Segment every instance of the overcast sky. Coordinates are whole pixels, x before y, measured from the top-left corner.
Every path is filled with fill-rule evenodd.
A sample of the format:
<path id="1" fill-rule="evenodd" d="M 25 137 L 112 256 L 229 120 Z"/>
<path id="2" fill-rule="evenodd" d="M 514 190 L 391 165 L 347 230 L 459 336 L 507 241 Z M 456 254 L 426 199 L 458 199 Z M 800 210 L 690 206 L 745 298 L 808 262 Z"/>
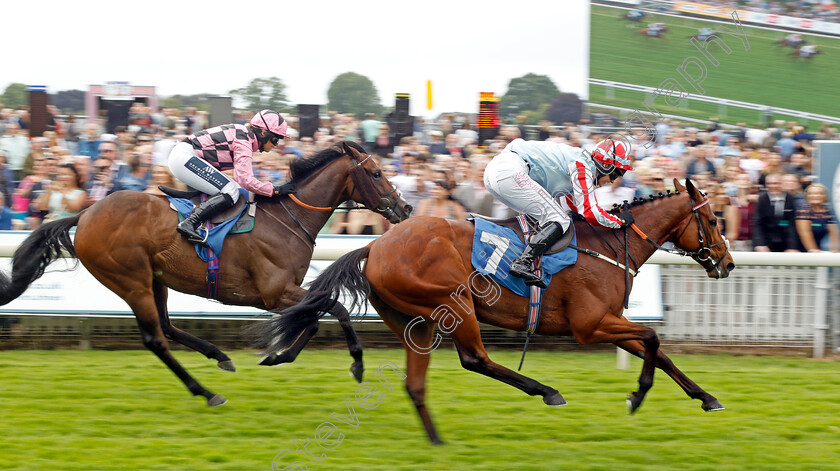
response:
<path id="1" fill-rule="evenodd" d="M 224 95 L 258 77 L 279 76 L 287 86 L 286 95 L 292 103 L 326 104 L 326 91 L 335 76 L 350 70 L 372 79 L 384 104 L 392 107 L 395 93 L 410 92 L 412 115 L 430 116 L 443 111 L 476 112 L 479 92 L 505 93 L 509 80 L 531 72 L 549 76 L 562 91 L 586 96 L 588 65 L 589 24 L 587 0 L 459 1 L 455 0 L 391 1 L 217 1 L 188 2 L 151 0 L 136 2 L 46 0 L 37 3 L 3 2 L 3 36 L 5 40 L 0 86 L 15 82 L 47 85 L 49 93 L 113 81 L 127 81 L 132 84 L 156 86 L 159 95 L 210 93 Z M 432 80 L 434 108 L 426 111 L 426 80 Z"/>

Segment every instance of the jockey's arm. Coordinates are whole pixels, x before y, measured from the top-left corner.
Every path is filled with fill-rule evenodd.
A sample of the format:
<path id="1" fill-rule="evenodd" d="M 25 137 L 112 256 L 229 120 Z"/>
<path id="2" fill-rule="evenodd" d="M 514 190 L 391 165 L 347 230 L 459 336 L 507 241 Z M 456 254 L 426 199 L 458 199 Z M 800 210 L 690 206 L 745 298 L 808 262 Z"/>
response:
<path id="1" fill-rule="evenodd" d="M 253 153 L 247 141 L 240 141 L 238 140 L 233 142 L 232 147 L 233 154 L 234 180 L 240 185 L 247 190 L 265 196 L 273 196 L 273 184 L 270 182 L 260 181 L 256 179 L 253 173 L 252 161 Z"/>
<path id="2" fill-rule="evenodd" d="M 617 229 L 621 227 L 621 220 L 617 217 L 609 213 L 598 204 L 594 191 L 595 185 L 594 175 L 583 162 L 575 162 L 574 167 L 570 167 L 569 171 L 573 190 L 573 198 L 576 211 L 583 215 L 590 223 L 597 224 L 605 227 Z"/>

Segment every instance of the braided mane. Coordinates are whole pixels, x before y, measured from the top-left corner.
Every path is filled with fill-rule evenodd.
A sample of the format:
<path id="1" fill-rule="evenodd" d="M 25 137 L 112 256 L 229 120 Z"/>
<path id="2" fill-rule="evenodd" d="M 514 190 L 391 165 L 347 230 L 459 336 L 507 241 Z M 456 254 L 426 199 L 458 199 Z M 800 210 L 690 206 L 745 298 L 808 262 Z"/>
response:
<path id="1" fill-rule="evenodd" d="M 667 190 L 667 192 L 660 192 L 657 194 L 653 194 L 646 197 L 635 197 L 630 204 L 631 208 L 652 202 L 656 201 L 676 195 L 680 193 L 679 191 L 671 192 L 671 190 Z M 621 209 L 620 205 L 616 204 L 613 204 L 613 208 L 609 209 L 608 212 L 615 215 L 619 214 Z"/>

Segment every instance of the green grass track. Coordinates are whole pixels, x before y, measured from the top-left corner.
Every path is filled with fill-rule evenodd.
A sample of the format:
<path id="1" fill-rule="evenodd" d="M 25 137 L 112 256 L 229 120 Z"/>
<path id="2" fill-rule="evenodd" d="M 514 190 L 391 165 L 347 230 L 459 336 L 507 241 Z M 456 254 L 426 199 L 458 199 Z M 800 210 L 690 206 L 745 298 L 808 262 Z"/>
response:
<path id="1" fill-rule="evenodd" d="M 614 353 L 530 352 L 523 373 L 560 390 L 570 405 L 553 409 L 509 386 L 462 369 L 454 351 L 444 348 L 434 354 L 426 399 L 446 446 L 430 446 L 401 383 L 392 392 L 380 387 L 382 402 L 370 410 L 360 407 L 355 398 L 356 385 L 348 375 L 349 356 L 342 350 L 308 350 L 292 365 L 270 368 L 257 366 L 254 352 L 232 352 L 240 371 L 228 374 L 194 352 L 179 351 L 174 354 L 201 383 L 231 400 L 227 405 L 209 409 L 201 399 L 191 397 L 180 383 L 149 351 L 0 351 L 0 470 L 269 470 L 276 455 L 285 449 L 295 450 L 294 440 L 312 440 L 308 448 L 322 463 L 307 463 L 310 470 L 763 470 L 840 470 L 840 362 L 801 358 L 712 355 L 674 355 L 675 363 L 728 408 L 724 412 L 706 413 L 661 372 L 641 409 L 632 417 L 626 413 L 624 397 L 635 388 L 641 362 L 634 358 L 629 371 L 616 370 Z M 334 449 L 323 451 L 314 442 L 315 431 L 322 422 L 334 422 L 344 439 Z M 368 350 L 365 354 L 368 381 L 376 381 L 369 372 L 386 360 L 404 366 L 402 350 Z M 330 417 L 333 412 L 348 416 L 347 400 L 352 404 L 359 423 L 355 428 Z M 518 352 L 491 352 L 493 359 L 512 368 L 518 363 Z M 287 455 L 276 469 L 291 465 L 296 455 Z"/>

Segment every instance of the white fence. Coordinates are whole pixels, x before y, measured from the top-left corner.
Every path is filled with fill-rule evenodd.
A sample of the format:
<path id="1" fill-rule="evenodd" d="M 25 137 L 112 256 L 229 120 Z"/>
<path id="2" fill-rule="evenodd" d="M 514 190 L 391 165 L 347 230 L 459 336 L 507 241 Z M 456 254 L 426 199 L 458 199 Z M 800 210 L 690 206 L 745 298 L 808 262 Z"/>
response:
<path id="1" fill-rule="evenodd" d="M 829 267 L 840 267 L 840 254 L 734 252 L 733 256 L 738 268 L 725 280 L 712 280 L 693 260 L 665 253 L 654 254 L 649 263 L 661 265 L 660 282 L 664 309 L 664 320 L 655 326 L 664 342 L 685 343 L 704 345 L 798 347 L 812 348 L 814 356 L 822 357 L 826 348 L 840 348 L 840 271 Z M 0 308 L 0 315 L 16 316 L 131 317 L 125 303 L 110 292 L 103 294 L 113 296 L 111 304 L 94 312 L 79 310 L 70 297 L 72 293 L 84 289 L 66 273 L 48 273 L 43 279 L 53 277 L 38 289 L 43 296 L 25 300 L 30 304 L 18 305 L 11 304 Z M 174 317 L 188 318 L 249 319 L 265 313 L 251 308 L 231 307 L 170 291 L 170 307 Z M 327 263 L 356 248 L 368 245 L 375 236 L 319 236 L 313 258 L 314 274 Z M 17 245 L 29 233 L 23 232 L 0 233 L 0 257 L 10 257 Z M 173 308 L 179 295 L 188 298 L 184 303 L 192 312 L 180 312 Z M 61 307 L 57 310 L 44 309 L 45 305 L 52 302 Z M 96 282 L 91 282 L 97 286 L 89 289 L 107 290 Z M 645 289 L 637 284 L 633 292 Z"/>
<path id="2" fill-rule="evenodd" d="M 708 96 L 692 94 L 687 94 L 683 99 L 694 101 L 716 104 L 718 105 L 718 114 L 725 117 L 727 107 L 734 107 L 758 111 L 758 117 L 756 121 L 762 121 L 764 117 L 764 113 L 771 113 L 774 115 L 783 115 L 820 122 L 828 122 L 840 124 L 840 117 L 816 114 L 796 110 L 774 107 L 766 105 Z M 611 95 L 614 89 L 618 89 L 650 94 L 654 93 L 658 88 L 591 78 L 589 80 L 590 85 L 594 85 L 606 87 L 607 91 L 607 98 L 615 98 Z"/>

